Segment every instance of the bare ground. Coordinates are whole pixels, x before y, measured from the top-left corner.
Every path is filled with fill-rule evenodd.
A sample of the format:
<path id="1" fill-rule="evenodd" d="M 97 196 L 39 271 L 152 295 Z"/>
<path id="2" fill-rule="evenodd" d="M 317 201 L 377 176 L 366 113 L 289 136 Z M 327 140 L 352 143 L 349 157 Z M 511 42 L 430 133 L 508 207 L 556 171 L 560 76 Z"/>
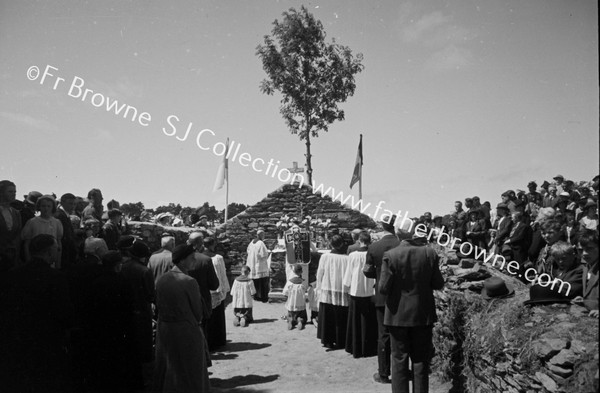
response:
<path id="1" fill-rule="evenodd" d="M 247 327 L 234 327 L 231 305 L 226 308 L 228 345 L 212 354 L 213 365 L 209 369 L 212 392 L 362 392 L 391 392 L 391 385 L 376 384 L 372 378 L 377 369 L 377 357 L 355 359 L 343 350 L 329 350 L 323 347 L 316 337 L 316 327 L 310 324 L 303 330 L 294 329 L 289 331 L 286 323 L 281 317 L 286 313 L 284 303 L 276 302 L 267 304 L 254 302 L 254 314 L 255 322 Z M 432 376 L 430 380 L 430 393 L 447 393 L 451 387 L 447 384 L 442 384 Z"/>

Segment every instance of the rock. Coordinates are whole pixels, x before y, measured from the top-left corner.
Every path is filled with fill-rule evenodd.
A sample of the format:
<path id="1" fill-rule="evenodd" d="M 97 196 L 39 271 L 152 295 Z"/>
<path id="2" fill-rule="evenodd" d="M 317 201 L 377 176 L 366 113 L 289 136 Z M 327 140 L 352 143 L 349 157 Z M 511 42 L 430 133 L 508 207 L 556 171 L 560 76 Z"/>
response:
<path id="1" fill-rule="evenodd" d="M 534 323 L 532 322 L 527 322 L 529 323 L 525 323 L 524 326 L 527 327 L 533 327 L 534 325 Z"/>
<path id="2" fill-rule="evenodd" d="M 462 268 L 469 269 L 473 267 L 477 262 L 475 259 L 466 258 L 461 260 L 460 261 L 459 266 Z"/>
<path id="3" fill-rule="evenodd" d="M 568 334 L 573 331 L 574 327 L 575 329 L 577 325 L 576 323 L 568 322 L 561 322 L 559 323 L 554 325 L 553 329 L 555 333 L 560 334 L 558 335 L 564 334 Z"/>
<path id="4" fill-rule="evenodd" d="M 549 360 L 549 363 L 561 367 L 572 368 L 578 358 L 576 354 L 570 349 L 563 349 L 556 355 Z"/>
<path id="5" fill-rule="evenodd" d="M 553 364 L 548 364 L 548 368 L 552 373 L 557 375 L 563 378 L 567 378 L 573 374 L 573 370 L 557 366 Z"/>
<path id="6" fill-rule="evenodd" d="M 568 314 L 564 313 L 562 313 L 555 316 L 555 318 L 559 321 L 564 322 L 568 321 L 573 317 Z"/>
<path id="7" fill-rule="evenodd" d="M 570 349 L 576 354 L 582 354 L 586 352 L 586 348 L 584 343 L 579 340 L 573 340 L 571 343 Z"/>
<path id="8" fill-rule="evenodd" d="M 549 391 L 550 393 L 555 392 L 556 392 L 558 387 L 555 381 L 547 375 L 539 371 L 535 373 L 535 377 L 542 383 L 543 387 Z"/>
<path id="9" fill-rule="evenodd" d="M 572 305 L 569 311 L 572 316 L 579 317 L 583 317 L 587 315 L 588 311 L 586 308 L 578 305 Z"/>
<path id="10" fill-rule="evenodd" d="M 545 338 L 538 340 L 533 343 L 533 349 L 537 356 L 542 359 L 546 360 L 552 357 L 557 354 L 563 349 L 568 347 L 568 341 L 561 339 L 554 339 Z"/>

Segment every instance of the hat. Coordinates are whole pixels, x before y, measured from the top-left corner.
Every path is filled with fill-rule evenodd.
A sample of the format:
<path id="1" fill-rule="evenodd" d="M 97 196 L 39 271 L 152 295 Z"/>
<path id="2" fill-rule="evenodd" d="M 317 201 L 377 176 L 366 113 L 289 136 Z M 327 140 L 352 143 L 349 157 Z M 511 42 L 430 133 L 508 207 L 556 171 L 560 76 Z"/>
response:
<path id="1" fill-rule="evenodd" d="M 588 200 L 584 208 L 586 209 L 590 207 L 596 207 L 598 206 L 597 203 L 592 200 Z"/>
<path id="2" fill-rule="evenodd" d="M 550 184 L 549 182 L 545 180 L 542 184 L 541 186 L 542 188 L 546 188 L 551 185 Z"/>
<path id="3" fill-rule="evenodd" d="M 565 185 L 574 185 L 574 182 L 571 180 L 565 180 Z"/>
<path id="4" fill-rule="evenodd" d="M 26 202 L 32 205 L 34 205 L 36 204 L 38 199 L 42 196 L 42 193 L 36 191 L 32 191 L 27 194 L 29 195 L 24 195 L 25 201 Z"/>
<path id="5" fill-rule="evenodd" d="M 473 199 L 471 198 L 467 198 L 466 197 L 465 202 L 471 201 L 472 203 Z"/>
<path id="6" fill-rule="evenodd" d="M 107 214 L 108 214 L 108 218 L 110 219 L 118 216 L 122 216 L 122 212 L 118 209 L 111 209 L 113 210 L 109 210 Z"/>
<path id="7" fill-rule="evenodd" d="M 514 288 L 506 284 L 504 280 L 499 277 L 493 276 L 486 279 L 483 284 L 483 288 L 481 292 L 482 297 L 487 300 L 494 298 L 503 298 L 508 297 L 514 295 Z"/>
<path id="8" fill-rule="evenodd" d="M 537 187 L 537 183 L 534 181 L 530 181 L 527 185 L 528 189 L 530 187 Z"/>
<path id="9" fill-rule="evenodd" d="M 199 218 L 199 220 L 206 219 L 207 219 L 207 216 L 205 215 L 201 215 Z"/>
<path id="10" fill-rule="evenodd" d="M 558 291 L 553 289 L 549 286 L 544 287 L 540 285 L 536 284 L 531 286 L 529 290 L 530 292 L 530 299 L 524 302 L 525 305 L 547 304 L 554 303 L 569 303 L 570 299 L 560 295 Z"/>
<path id="11" fill-rule="evenodd" d="M 471 209 L 473 210 L 469 210 L 468 215 L 471 216 L 472 214 L 476 214 L 478 217 L 480 213 L 480 210 L 478 209 Z"/>
<path id="12" fill-rule="evenodd" d="M 560 175 L 556 175 L 556 176 L 552 178 L 555 179 L 559 179 L 564 180 L 564 177 L 563 176 L 559 174 Z"/>
<path id="13" fill-rule="evenodd" d="M 101 257 L 102 261 L 102 265 L 108 268 L 111 268 L 115 266 L 122 261 L 122 254 L 118 251 L 114 250 L 110 250 Z"/>
<path id="14" fill-rule="evenodd" d="M 186 258 L 193 253 L 194 253 L 195 249 L 192 245 L 182 244 L 175 247 L 172 252 L 172 261 L 174 264 L 178 264 L 178 263 Z"/>
<path id="15" fill-rule="evenodd" d="M 380 222 L 380 223 L 385 231 L 394 233 L 395 231 L 394 226 L 396 219 L 396 215 L 391 215 L 393 216 L 385 215 L 387 216 L 383 216 L 381 221 Z"/>
<path id="16" fill-rule="evenodd" d="M 135 257 L 140 258 L 145 258 L 150 257 L 151 253 L 149 246 L 144 242 L 138 239 L 135 239 L 132 245 L 129 250 L 130 254 Z"/>
<path id="17" fill-rule="evenodd" d="M 564 191 L 560 193 L 559 196 L 562 197 L 570 198 L 570 194 L 568 192 Z"/>
<path id="18" fill-rule="evenodd" d="M 119 250 L 128 249 L 132 246 L 136 239 L 135 237 L 130 235 L 125 235 L 127 236 L 121 236 L 118 241 L 116 245 Z"/>
<path id="19" fill-rule="evenodd" d="M 436 215 L 433 217 L 433 221 L 440 219 L 441 221 L 442 217 L 443 216 Z"/>
<path id="20" fill-rule="evenodd" d="M 504 210 L 508 211 L 510 210 L 508 206 L 506 204 L 502 203 L 498 203 L 496 207 L 496 209 L 506 209 Z"/>

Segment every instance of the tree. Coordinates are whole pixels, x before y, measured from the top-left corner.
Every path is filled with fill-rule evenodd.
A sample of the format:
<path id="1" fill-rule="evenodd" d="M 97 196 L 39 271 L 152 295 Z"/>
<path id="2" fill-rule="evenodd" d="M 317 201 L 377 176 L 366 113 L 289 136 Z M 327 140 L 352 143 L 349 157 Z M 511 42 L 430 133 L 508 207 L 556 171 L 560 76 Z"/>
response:
<path id="1" fill-rule="evenodd" d="M 131 218 L 135 217 L 139 217 L 144 210 L 145 210 L 144 205 L 141 201 L 136 203 L 126 203 L 122 205 L 120 210 L 127 216 Z"/>
<path id="2" fill-rule="evenodd" d="M 301 141 L 305 139 L 308 182 L 312 186 L 311 137 L 318 137 L 318 131 L 328 131 L 328 126 L 336 120 L 345 120 L 344 111 L 338 108 L 338 103 L 345 102 L 348 97 L 353 95 L 356 87 L 354 76 L 365 68 L 361 63 L 363 56 L 359 53 L 354 57 L 349 48 L 338 44 L 333 39 L 331 44 L 325 42 L 325 32 L 322 24 L 302 5 L 300 12 L 293 8 L 283 13 L 283 22 L 273 21 L 272 36 L 264 36 L 264 45 L 258 45 L 256 54 L 261 58 L 268 79 L 261 81 L 260 91 L 271 96 L 277 89 L 282 95 L 280 111 L 292 134 L 298 134 Z"/>
<path id="3" fill-rule="evenodd" d="M 248 208 L 248 206 L 244 204 L 238 203 L 230 203 L 228 206 L 228 218 L 231 218 L 242 212 Z M 224 220 L 225 210 L 224 208 L 223 210 L 219 211 L 219 220 Z"/>
<path id="4" fill-rule="evenodd" d="M 206 215 L 208 221 L 213 222 L 217 220 L 218 218 L 218 212 L 216 208 L 208 203 L 209 202 L 205 202 L 202 206 L 197 209 L 196 212 L 199 216 Z"/>

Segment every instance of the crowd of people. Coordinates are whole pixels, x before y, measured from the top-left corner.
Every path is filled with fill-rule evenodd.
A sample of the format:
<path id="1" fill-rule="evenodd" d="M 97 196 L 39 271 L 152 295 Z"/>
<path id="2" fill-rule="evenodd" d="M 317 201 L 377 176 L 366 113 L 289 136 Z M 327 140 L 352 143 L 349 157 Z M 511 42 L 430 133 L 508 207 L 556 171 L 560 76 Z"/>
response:
<path id="1" fill-rule="evenodd" d="M 216 252 L 217 240 L 201 228 L 191 232 L 185 244 L 176 244 L 173 236 L 167 233 L 161 238 L 161 249 L 153 253 L 143 240 L 127 234 L 127 223 L 114 200 L 104 209 L 101 190 L 91 189 L 84 207 L 71 192 L 57 197 L 32 191 L 20 202 L 16 201 L 16 184 L 5 180 L 0 182 L 0 323 L 5 333 L 0 339 L 5 352 L 0 369 L 6 392 L 131 391 L 144 389 L 144 365 L 154 360 L 153 389 L 157 391 L 209 391 L 210 352 L 226 345 L 225 313 L 227 293 L 231 291 L 235 327 L 245 327 L 253 322 L 253 301 L 269 301 L 269 252 L 260 227 L 247 248 L 247 262 L 230 288 L 223 257 Z M 433 291 L 443 288 L 444 280 L 439 269 L 439 256 L 429 244 L 445 235 L 457 241 L 453 245 L 472 244 L 465 255 L 458 246 L 460 258 L 475 258 L 477 248 L 519 263 L 519 275 L 532 267 L 540 275 L 570 283 L 568 296 L 551 290 L 541 282 L 532 282 L 530 303 L 570 301 L 584 305 L 592 316 L 598 317 L 598 176 L 588 185 L 576 185 L 558 175 L 553 183 L 544 182 L 539 193 L 535 181 L 528 184 L 529 191 L 505 191 L 495 209 L 475 197 L 455 202 L 455 211 L 443 217 L 428 214 L 407 221 L 386 216 L 380 224 L 383 231 L 376 242 L 369 231 L 356 227 L 350 243 L 340 233 L 330 237 L 330 252 L 320 253 L 312 246 L 311 263 L 290 263 L 285 287 L 287 328 L 302 330 L 308 322 L 317 325 L 317 337 L 328 350 L 344 349 L 355 357 L 378 356 L 378 369 L 372 377 L 376 383 L 391 383 L 393 392 L 407 392 L 410 378 L 416 392 L 427 390 L 433 326 L 436 320 Z M 417 229 L 419 224 L 428 231 L 425 237 Z"/>

